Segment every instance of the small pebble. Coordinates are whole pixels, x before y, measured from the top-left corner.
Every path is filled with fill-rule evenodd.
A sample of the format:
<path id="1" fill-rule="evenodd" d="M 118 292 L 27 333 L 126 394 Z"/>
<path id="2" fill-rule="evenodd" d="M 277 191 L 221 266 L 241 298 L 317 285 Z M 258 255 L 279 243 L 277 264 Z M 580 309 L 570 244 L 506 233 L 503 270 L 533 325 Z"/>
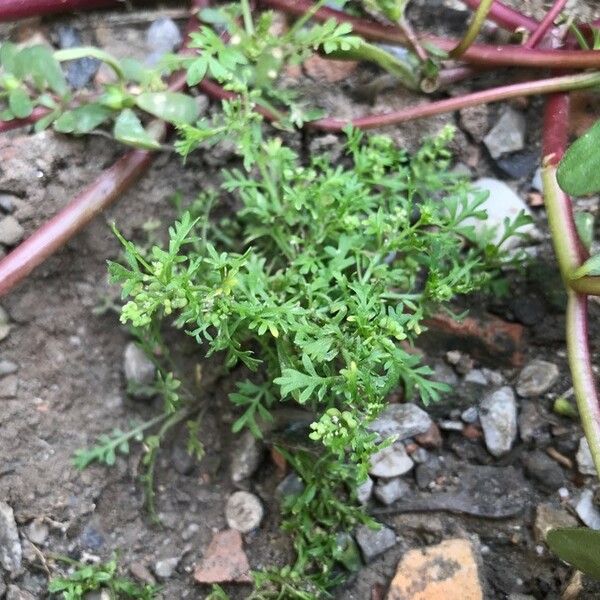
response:
<path id="1" fill-rule="evenodd" d="M 511 387 L 505 386 L 494 391 L 485 396 L 480 407 L 480 419 L 484 435 L 485 443 L 488 450 L 494 457 L 499 457 L 509 452 L 516 437 L 517 431 L 517 409 L 515 396 Z"/>
<path id="2" fill-rule="evenodd" d="M 259 440 L 247 429 L 236 439 L 231 450 L 230 461 L 230 469 L 231 479 L 235 484 L 252 476 L 260 464 L 263 454 L 263 447 Z"/>
<path id="3" fill-rule="evenodd" d="M 594 495 L 592 490 L 587 489 L 582 491 L 578 502 L 575 509 L 578 515 L 585 525 L 594 530 L 600 530 L 600 512 L 594 504 L 593 497 Z"/>
<path id="4" fill-rule="evenodd" d="M 410 486 L 399 478 L 395 478 L 390 480 L 381 482 L 376 485 L 374 491 L 374 496 L 382 503 L 387 506 L 390 505 L 403 496 L 410 492 Z"/>
<path id="5" fill-rule="evenodd" d="M 552 388 L 559 378 L 559 370 L 556 364 L 537 359 L 532 361 L 524 367 L 519 376 L 516 388 L 517 393 L 522 397 L 534 397 L 542 395 Z"/>
<path id="6" fill-rule="evenodd" d="M 404 474 L 408 472 L 413 468 L 414 464 L 412 460 L 408 455 L 404 446 L 400 443 L 396 443 L 391 446 L 387 447 L 371 456 L 371 465 L 369 472 L 372 476 L 390 479 Z"/>
<path id="7" fill-rule="evenodd" d="M 461 413 L 461 418 L 463 422 L 470 424 L 475 423 L 477 420 L 479 415 L 476 407 L 473 406 L 468 408 Z"/>
<path id="8" fill-rule="evenodd" d="M 374 484 L 372 479 L 368 475 L 366 480 L 357 487 L 356 490 L 357 499 L 360 504 L 366 504 L 370 499 L 372 495 Z"/>
<path id="9" fill-rule="evenodd" d="M 283 497 L 290 496 L 299 495 L 304 491 L 305 485 L 301 478 L 295 473 L 290 473 L 279 483 L 276 489 L 277 494 Z"/>
<path id="10" fill-rule="evenodd" d="M 20 570 L 22 562 L 22 549 L 18 531 L 14 516 L 13 510 L 7 503 L 0 501 L 0 565 L 8 572 L 12 574 Z"/>
<path id="11" fill-rule="evenodd" d="M 49 527 L 42 519 L 36 518 L 28 525 L 27 530 L 27 536 L 30 541 L 34 544 L 38 545 L 42 545 L 47 539 L 49 535 Z"/>
<path id="12" fill-rule="evenodd" d="M 386 526 L 382 526 L 377 531 L 365 525 L 361 525 L 356 531 L 355 538 L 360 549 L 365 563 L 369 563 L 376 557 L 392 547 L 396 544 L 396 535 L 394 531 Z"/>
<path id="13" fill-rule="evenodd" d="M 167 579 L 171 577 L 174 573 L 181 558 L 176 557 L 172 557 L 158 560 L 155 564 L 153 569 L 155 574 L 162 579 Z"/>
<path id="14" fill-rule="evenodd" d="M 525 141 L 526 125 L 525 116 L 508 106 L 503 112 L 499 119 L 483 140 L 492 158 L 498 158 L 504 154 L 520 150 L 524 147 Z"/>
<path id="15" fill-rule="evenodd" d="M 471 369 L 465 376 L 464 381 L 467 382 L 473 383 L 484 386 L 488 384 L 487 379 L 482 371 L 478 369 Z"/>
<path id="16" fill-rule="evenodd" d="M 581 474 L 596 476 L 597 473 L 589 447 L 587 439 L 585 437 L 581 437 L 576 457 L 578 468 Z"/>
<path id="17" fill-rule="evenodd" d="M 448 420 L 441 420 L 438 424 L 441 430 L 447 431 L 462 432 L 464 426 L 462 422 L 458 421 Z"/>
<path id="18" fill-rule="evenodd" d="M 14 217 L 10 215 L 0 219 L 0 243 L 9 246 L 14 246 L 22 240 L 24 235 L 24 229 Z"/>
<path id="19" fill-rule="evenodd" d="M 139 385 L 149 385 L 154 382 L 155 374 L 155 365 L 146 355 L 133 341 L 127 344 L 124 353 L 124 371 L 126 379 L 130 382 Z"/>
<path id="20" fill-rule="evenodd" d="M 257 528 L 260 524 L 263 518 L 264 510 L 258 497 L 251 493 L 243 491 L 238 491 L 231 495 L 227 501 L 225 509 L 225 514 L 228 526 L 242 533 L 247 533 Z"/>
<path id="21" fill-rule="evenodd" d="M 135 577 L 139 581 L 151 585 L 155 585 L 156 581 L 154 577 L 145 565 L 139 562 L 134 562 L 129 566 L 129 570 L 133 577 Z"/>

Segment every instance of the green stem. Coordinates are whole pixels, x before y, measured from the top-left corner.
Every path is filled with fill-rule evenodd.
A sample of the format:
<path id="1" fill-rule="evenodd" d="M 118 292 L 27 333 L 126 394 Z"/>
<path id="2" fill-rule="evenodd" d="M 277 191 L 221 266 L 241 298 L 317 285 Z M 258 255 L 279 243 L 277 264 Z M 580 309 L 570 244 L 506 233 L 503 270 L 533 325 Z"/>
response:
<path id="1" fill-rule="evenodd" d="M 241 0 L 241 5 L 244 24 L 245 29 L 248 36 L 252 36 L 254 33 L 254 26 L 249 3 L 249 0 Z"/>
<path id="2" fill-rule="evenodd" d="M 482 0 L 478 7 L 468 28 L 464 36 L 457 46 L 449 52 L 450 57 L 455 58 L 459 58 L 471 45 L 477 37 L 486 19 L 494 0 Z"/>
<path id="3" fill-rule="evenodd" d="M 54 58 L 60 62 L 88 57 L 95 58 L 109 65 L 113 70 L 120 81 L 125 81 L 125 74 L 118 60 L 106 52 L 96 47 L 79 47 L 65 49 L 54 52 Z"/>

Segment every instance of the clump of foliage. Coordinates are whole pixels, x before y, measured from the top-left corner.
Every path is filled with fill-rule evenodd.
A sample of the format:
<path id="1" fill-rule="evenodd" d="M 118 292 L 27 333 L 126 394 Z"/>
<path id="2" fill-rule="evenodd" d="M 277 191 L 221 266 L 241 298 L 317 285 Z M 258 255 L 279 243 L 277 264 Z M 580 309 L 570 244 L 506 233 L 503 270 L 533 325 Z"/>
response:
<path id="1" fill-rule="evenodd" d="M 344 163 L 335 167 L 326 156 L 312 157 L 307 164 L 277 137 L 263 139 L 257 123 L 241 149 L 247 168 L 224 171 L 220 194 L 233 197 L 241 205 L 234 219 L 209 220 L 214 194 L 203 194 L 171 229 L 168 248 L 154 247 L 146 257 L 130 242 L 123 240 L 127 265 L 110 264 L 112 279 L 123 286 L 122 322 L 154 331 L 165 317 L 194 338 L 210 354 L 220 351 L 229 370 L 241 364 L 249 374 L 230 397 L 240 412 L 233 430 L 249 429 L 259 438 L 280 402 L 296 402 L 314 418 L 302 450 L 281 446 L 306 486 L 301 495 L 286 502 L 284 528 L 293 534 L 297 558 L 293 572 L 316 590 L 324 590 L 335 581 L 334 568 L 341 551 L 335 533 L 349 531 L 358 523 L 371 522 L 352 499 L 357 485 L 366 477 L 371 455 L 383 446 L 367 425 L 382 411 L 387 394 L 402 384 L 408 396 L 418 395 L 425 404 L 436 399 L 445 386 L 430 380 L 431 371 L 411 349 L 428 313 L 454 297 L 490 286 L 505 258 L 485 235 L 476 235 L 473 221 L 486 219 L 481 207 L 486 195 L 471 189 L 465 179 L 450 172 L 449 127 L 411 156 L 384 136 L 365 137 L 356 130 L 348 129 Z M 506 225 L 510 236 L 523 220 Z"/>
<path id="2" fill-rule="evenodd" d="M 116 558 L 104 563 L 85 565 L 64 557 L 57 557 L 60 561 L 69 563 L 76 567 L 69 575 L 62 577 L 55 577 L 50 580 L 48 588 L 49 593 L 60 595 L 64 600 L 83 600 L 91 592 L 102 590 L 106 591 L 112 600 L 134 599 L 139 600 L 154 600 L 159 588 L 148 584 L 141 586 L 127 578 L 122 577 L 118 574 Z"/>

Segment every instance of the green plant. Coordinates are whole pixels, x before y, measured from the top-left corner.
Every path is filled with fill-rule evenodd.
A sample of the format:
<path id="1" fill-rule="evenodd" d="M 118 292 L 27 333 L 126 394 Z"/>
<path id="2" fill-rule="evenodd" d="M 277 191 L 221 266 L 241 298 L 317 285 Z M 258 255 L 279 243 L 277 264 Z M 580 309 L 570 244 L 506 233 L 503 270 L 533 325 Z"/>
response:
<path id="1" fill-rule="evenodd" d="M 411 156 L 381 136 L 366 138 L 354 129 L 347 130 L 346 166 L 334 166 L 324 157 L 314 157 L 306 164 L 278 138 L 262 139 L 259 121 L 252 119 L 253 144 L 243 140 L 240 148 L 247 170 L 234 169 L 223 173 L 222 195 L 233 194 L 242 205 L 235 220 L 210 221 L 206 207 L 214 205 L 214 195 L 201 196 L 171 229 L 167 249 L 156 247 L 144 255 L 122 237 L 127 265 L 110 264 L 112 280 L 123 285 L 122 322 L 155 331 L 165 317 L 192 336 L 211 354 L 220 351 L 229 370 L 241 364 L 251 375 L 241 381 L 231 399 L 241 412 L 233 429 L 249 428 L 258 437 L 279 402 L 295 401 L 315 416 L 301 452 L 279 443 L 307 487 L 299 498 L 286 502 L 284 528 L 293 533 L 297 560 L 291 572 L 300 581 L 298 592 L 322 593 L 336 581 L 334 566 L 340 562 L 337 533 L 349 531 L 358 523 L 371 522 L 352 500 L 353 491 L 366 475 L 371 455 L 383 446 L 367 426 L 384 407 L 386 394 L 402 384 L 408 396 L 418 395 L 425 404 L 436 399 L 445 386 L 429 380 L 431 372 L 410 349 L 431 310 L 458 295 L 491 286 L 506 258 L 486 235 L 476 235 L 471 221 L 486 219 L 480 207 L 486 196 L 470 188 L 468 182 L 448 171 L 451 157 L 446 147 L 453 132 L 449 127 Z M 520 215 L 514 223 L 505 223 L 509 236 L 527 221 Z M 265 599 L 274 580 L 272 575 L 267 582 L 259 577 Z M 237 118 L 236 109 L 226 109 L 224 114 Z"/>
<path id="2" fill-rule="evenodd" d="M 148 584 L 141 586 L 128 579 L 118 575 L 117 562 L 114 558 L 108 562 L 90 565 L 85 565 L 66 557 L 55 557 L 58 561 L 67 563 L 75 568 L 68 576 L 51 578 L 48 587 L 49 593 L 59 595 L 65 600 L 84 600 L 90 592 L 101 590 L 107 591 L 111 600 L 135 599 L 140 600 L 153 600 L 159 591 L 157 587 Z"/>
<path id="3" fill-rule="evenodd" d="M 556 553 L 560 558 L 582 572 L 596 579 L 600 579 L 600 532 L 585 528 L 561 528 L 552 530 L 548 533 L 547 540 L 548 545 L 552 551 Z"/>

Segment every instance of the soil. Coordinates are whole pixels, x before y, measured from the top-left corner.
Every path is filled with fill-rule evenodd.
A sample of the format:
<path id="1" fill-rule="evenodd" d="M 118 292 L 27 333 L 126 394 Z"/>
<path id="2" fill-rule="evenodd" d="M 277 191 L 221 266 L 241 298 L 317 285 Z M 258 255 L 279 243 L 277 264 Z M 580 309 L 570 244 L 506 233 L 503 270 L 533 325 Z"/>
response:
<path id="1" fill-rule="evenodd" d="M 291 556 L 288 542 L 278 529 L 278 507 L 273 491 L 282 476 L 267 456 L 251 481 L 233 485 L 229 475 L 232 411 L 226 398 L 231 385 L 215 361 L 205 361 L 188 339 L 174 338 L 190 382 L 196 364 L 202 364 L 203 378 L 196 392 L 208 406 L 200 434 L 208 454 L 185 475 L 174 469 L 174 454 L 184 448 L 185 436 L 176 430 L 162 449 L 157 467 L 157 509 L 163 525 L 155 525 L 144 510 L 144 492 L 137 479 L 142 449 L 133 445 L 129 456 L 119 456 L 113 468 L 93 466 L 79 473 L 71 464 L 75 450 L 90 446 L 99 435 L 158 414 L 159 402 L 137 401 L 127 396 L 122 368 L 124 348 L 131 338 L 113 310 L 96 311 L 115 302 L 118 292 L 107 283 L 106 259 L 118 259 L 120 249 L 108 225 L 114 221 L 126 236 L 148 244 L 148 223 L 159 223 L 151 235 L 161 239 L 175 213 L 169 200 L 176 192 L 190 202 L 201 188 L 217 184 L 219 168 L 234 158 L 223 148 L 209 159 L 197 152 L 184 168 L 175 154 L 161 153 L 146 176 L 115 205 L 30 276 L 27 281 L 1 301 L 13 324 L 9 337 L 0 342 L 0 357 L 19 365 L 17 396 L 0 400 L 0 499 L 13 506 L 24 547 L 24 569 L 13 582 L 37 598 L 46 598 L 47 575 L 39 554 L 26 541 L 28 524 L 41 517 L 50 527 L 48 539 L 40 545 L 41 555 L 62 554 L 77 558 L 109 558 L 116 552 L 125 571 L 136 562 L 151 568 L 159 558 L 181 557 L 174 576 L 162 581 L 162 599 L 204 598 L 208 590 L 193 582 L 192 572 L 215 532 L 226 527 L 223 508 L 229 495 L 241 487 L 255 491 L 266 504 L 266 518 L 258 530 L 244 536 L 244 546 L 253 569 L 283 563 Z M 488 599 L 503 599 L 514 593 L 530 594 L 535 598 L 558 598 L 572 572 L 531 535 L 535 507 L 542 502 L 559 502 L 557 490 L 547 491 L 526 476 L 524 511 L 512 518 L 493 520 L 438 512 L 389 515 L 380 518 L 398 534 L 398 544 L 353 576 L 336 593 L 338 599 L 368 600 L 376 583 L 386 588 L 405 550 L 456 536 L 476 536 L 479 540 Z M 101 136 L 70 139 L 50 132 L 34 134 L 23 131 L 0 137 L 0 191 L 18 196 L 14 215 L 29 234 L 121 154 L 123 148 Z M 581 432 L 579 424 L 551 413 L 552 400 L 571 387 L 565 356 L 561 300 L 553 302 L 554 267 L 547 238 L 537 247 L 540 277 L 513 275 L 512 301 L 485 300 L 487 309 L 508 320 L 517 320 L 514 300 L 539 299 L 542 313 L 526 329 L 527 359 L 545 358 L 559 365 L 562 378 L 540 402 L 539 427 L 550 432 L 551 444 L 573 461 Z M 144 32 L 149 23 L 168 11 L 183 24 L 183 12 L 172 4 L 166 9 L 62 17 L 2 28 L 0 34 L 20 40 L 36 31 L 50 39 L 58 24 L 76 25 L 85 41 L 98 42 L 118 56 L 145 56 Z M 414 99 L 396 88 L 378 95 L 373 105 L 348 99 L 346 91 L 369 78 L 371 71 L 363 68 L 339 85 L 302 80 L 307 94 L 314 93 L 341 116 L 406 105 Z M 445 433 L 443 447 L 432 455 L 457 458 L 473 465 L 514 466 L 521 474 L 523 458 L 545 442 L 519 443 L 507 457 L 497 461 L 487 454 L 481 440 L 468 440 L 458 433 Z M 455 148 L 457 160 L 468 166 L 474 176 L 497 174 L 497 169 L 472 133 L 459 130 Z M 388 130 L 400 144 L 414 149 L 423 135 L 437 131 L 444 122 L 459 122 L 455 114 Z M 529 148 L 537 152 L 540 100 L 519 104 L 527 112 Z M 572 469 L 564 469 L 565 486 L 572 497 L 591 482 Z M 436 11 L 438 2 L 416 2 L 417 25 L 428 21 L 427 11 Z M 492 361 L 482 365 L 502 372 L 511 384 L 519 373 Z M 443 359 L 452 344 L 429 348 L 427 360 Z M 580 598 L 599 598 L 600 589 L 587 579 Z M 548 2 L 529 0 L 525 6 L 539 16 Z M 491 107 L 483 112 L 486 127 L 494 122 L 500 108 Z M 600 18 L 596 3 L 590 0 L 577 7 Z M 529 177 L 510 182 L 526 194 Z M 249 588 L 232 587 L 232 598 L 244 598 Z M 546 232 L 543 212 L 536 208 L 537 225 Z M 599 325 L 597 306 L 592 306 L 595 331 Z M 309 148 L 313 138 L 304 136 L 303 147 Z M 447 404 L 447 417 L 454 407 Z"/>

